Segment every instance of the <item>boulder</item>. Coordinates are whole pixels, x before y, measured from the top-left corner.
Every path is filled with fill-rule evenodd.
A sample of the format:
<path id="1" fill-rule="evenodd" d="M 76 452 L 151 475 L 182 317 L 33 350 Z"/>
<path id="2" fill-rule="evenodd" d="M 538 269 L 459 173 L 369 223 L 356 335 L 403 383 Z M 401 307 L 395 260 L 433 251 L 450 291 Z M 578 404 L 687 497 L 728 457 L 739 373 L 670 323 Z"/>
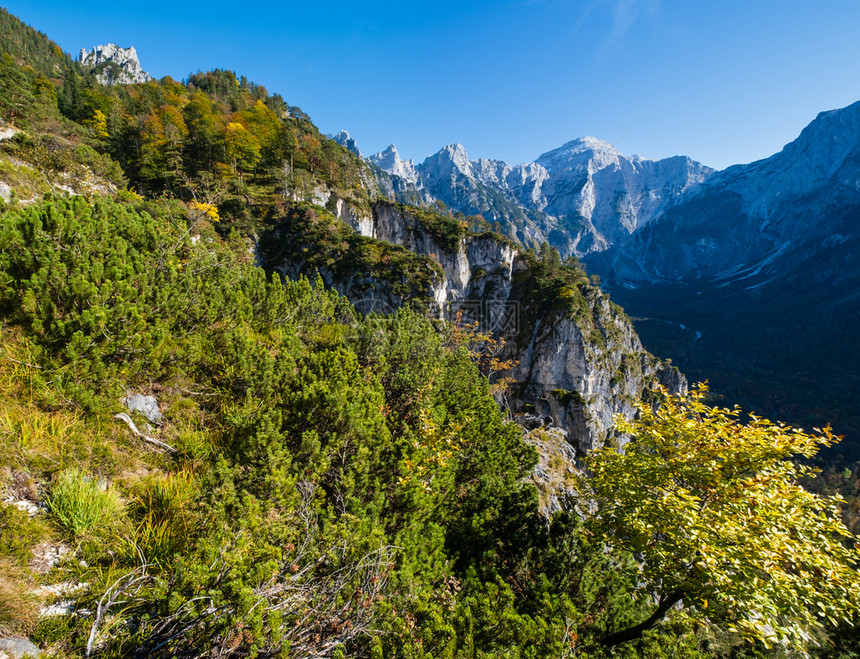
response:
<path id="1" fill-rule="evenodd" d="M 15 659 L 20 659 L 24 657 L 38 657 L 42 655 L 41 650 L 26 638 L 22 637 L 4 637 L 0 639 L 0 657 L 5 656 Z"/>
<path id="2" fill-rule="evenodd" d="M 122 400 L 130 412 L 141 412 L 149 422 L 158 425 L 163 425 L 163 416 L 159 409 L 159 404 L 154 396 L 147 396 L 140 394 L 134 394 Z"/>

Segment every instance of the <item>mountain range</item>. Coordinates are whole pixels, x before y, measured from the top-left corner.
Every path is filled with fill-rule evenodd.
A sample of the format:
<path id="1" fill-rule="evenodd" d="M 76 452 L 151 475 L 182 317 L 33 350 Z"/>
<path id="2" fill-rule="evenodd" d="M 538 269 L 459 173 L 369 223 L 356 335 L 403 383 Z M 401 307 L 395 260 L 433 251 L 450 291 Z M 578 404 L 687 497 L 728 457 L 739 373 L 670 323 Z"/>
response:
<path id="1" fill-rule="evenodd" d="M 461 217 L 483 219 L 498 231 L 533 249 L 547 242 L 564 257 L 579 257 L 603 282 L 603 286 L 632 315 L 648 349 L 671 359 L 694 380 L 711 380 L 715 393 L 755 411 L 807 426 L 834 423 L 838 432 L 860 437 L 858 363 L 854 349 L 858 334 L 860 273 L 857 268 L 858 158 L 860 104 L 822 113 L 791 143 L 769 159 L 716 171 L 683 155 L 656 161 L 620 153 L 612 145 L 591 136 L 572 140 L 526 164 L 511 165 L 499 160 L 470 160 L 464 146 L 452 143 L 418 164 L 401 158 L 394 145 L 364 159 L 355 140 L 344 130 L 333 139 L 367 163 L 382 194 L 391 200 L 444 209 Z M 80 58 L 97 76 L 129 70 L 142 81 L 148 77 L 140 68 L 134 50 L 105 45 Z M 292 195 L 323 203 L 337 197 L 316 187 Z M 350 211 L 338 215 L 349 223 L 363 214 Z M 367 211 L 360 223 L 351 222 L 360 232 L 370 221 Z"/>
<path id="2" fill-rule="evenodd" d="M 413 190 L 464 214 L 481 214 L 486 220 L 507 226 L 525 244 L 547 241 L 563 254 L 581 257 L 609 251 L 611 258 L 592 259 L 620 282 L 681 280 L 693 277 L 737 277 L 760 262 L 779 263 L 781 255 L 801 250 L 785 263 L 803 259 L 847 240 L 852 228 L 843 226 L 842 210 L 857 205 L 860 103 L 821 114 L 778 155 L 747 165 L 737 165 L 718 172 L 687 157 L 678 156 L 657 161 L 623 155 L 606 142 L 590 137 L 575 139 L 529 163 L 512 166 L 500 160 L 470 160 L 462 144 L 450 144 L 417 165 L 400 157 L 394 144 L 367 159 L 397 183 L 396 191 Z M 345 131 L 336 138 L 343 143 L 351 138 Z"/>
<path id="3" fill-rule="evenodd" d="M 418 165 L 400 158 L 394 145 L 370 158 L 388 195 L 419 194 L 426 202 L 439 201 L 454 213 L 479 214 L 528 246 L 548 242 L 564 256 L 578 256 L 634 318 L 648 348 L 673 360 L 694 379 L 710 379 L 718 393 L 751 409 L 808 426 L 831 422 L 853 438 L 860 430 L 858 363 L 854 348 L 860 316 L 860 268 L 857 257 L 860 206 L 860 102 L 844 108 L 821 113 L 794 141 L 772 157 L 718 171 L 682 156 L 657 161 L 624 156 L 607 143 L 593 138 L 579 138 L 540 156 L 534 163 L 512 166 L 498 160 L 470 160 L 461 145 L 448 145 Z"/>
<path id="4" fill-rule="evenodd" d="M 860 203 L 860 102 L 848 107 L 820 114 L 798 137 L 775 156 L 746 165 L 736 165 L 711 176 L 699 186 L 676 198 L 656 219 L 626 241 L 615 244 L 603 266 L 620 282 L 648 281 L 654 282 L 699 280 L 746 281 L 749 286 L 761 286 L 775 277 L 785 276 L 827 252 L 844 253 L 844 267 L 815 268 L 817 281 L 832 284 L 851 275 L 850 248 L 856 236 L 856 216 Z"/>
<path id="5" fill-rule="evenodd" d="M 400 157 L 394 145 L 367 159 L 378 168 L 381 188 L 395 198 L 412 201 L 418 199 L 439 201 L 452 210 L 469 215 L 480 215 L 490 222 L 497 222 L 501 231 L 528 246 L 538 246 L 545 241 L 559 249 L 562 256 L 582 256 L 607 249 L 657 217 L 671 201 L 712 174 L 713 170 L 684 156 L 654 161 L 637 156 L 627 157 L 602 140 L 586 137 L 571 141 L 541 156 L 533 163 L 513 165 L 497 160 L 470 160 L 464 147 L 459 144 L 449 145 L 417 165 Z M 342 132 L 339 137 L 343 145 L 349 134 Z"/>
<path id="6" fill-rule="evenodd" d="M 574 139 L 526 164 L 511 165 L 498 160 L 470 160 L 463 146 L 453 143 L 418 164 L 402 159 L 394 146 L 364 159 L 355 140 L 344 130 L 333 140 L 363 159 L 367 172 L 356 174 L 372 198 L 374 185 L 391 200 L 440 209 L 480 227 L 480 221 L 529 248 L 550 244 L 564 257 L 580 257 L 593 275 L 600 275 L 605 289 L 631 314 L 648 350 L 671 359 L 694 380 L 710 379 L 715 394 L 752 410 L 807 427 L 831 422 L 850 437 L 860 436 L 858 361 L 855 355 L 858 319 L 856 248 L 858 109 L 856 105 L 820 114 L 797 139 L 771 158 L 717 172 L 682 155 L 657 161 L 622 154 L 611 145 L 591 137 Z M 333 205 L 339 217 L 363 231 L 372 214 L 304 176 L 291 176 L 292 198 Z M 107 46 L 80 59 L 96 76 L 129 68 L 145 80 L 134 51 Z M 309 155 L 310 174 L 320 155 Z"/>

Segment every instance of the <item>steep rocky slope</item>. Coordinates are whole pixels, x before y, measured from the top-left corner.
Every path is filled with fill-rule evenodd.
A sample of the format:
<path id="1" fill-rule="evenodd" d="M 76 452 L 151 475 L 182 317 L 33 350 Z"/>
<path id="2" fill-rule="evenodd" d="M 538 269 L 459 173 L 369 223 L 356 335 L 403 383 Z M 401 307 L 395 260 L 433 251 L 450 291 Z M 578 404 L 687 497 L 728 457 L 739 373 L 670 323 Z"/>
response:
<path id="1" fill-rule="evenodd" d="M 421 181 L 420 176 L 412 161 L 401 159 L 396 148 L 392 143 L 385 151 L 369 156 L 368 161 L 373 166 L 380 190 L 388 199 L 398 202 L 425 206 L 434 204 L 436 200 L 430 192 L 426 189 Z"/>
<path id="2" fill-rule="evenodd" d="M 769 277 L 783 275 L 822 252 L 831 251 L 856 238 L 857 230 L 854 218 L 860 210 L 860 102 L 845 108 L 822 113 L 792 142 L 772 157 L 746 165 L 736 165 L 716 174 L 696 189 L 681 197 L 654 222 L 637 232 L 633 240 L 616 248 L 610 256 L 615 276 L 626 281 L 669 281 L 716 278 L 727 281 L 741 279 L 758 286 Z"/>
<path id="3" fill-rule="evenodd" d="M 319 208 L 305 207 L 271 218 L 269 228 L 259 239 L 258 259 L 265 267 L 291 277 L 319 272 L 326 283 L 350 298 L 360 309 L 389 312 L 409 301 L 422 300 L 422 309 L 437 317 L 478 323 L 479 328 L 504 338 L 505 344 L 496 357 L 517 362 L 507 374 L 516 381 L 506 400 L 513 410 L 547 416 L 569 433 L 568 440 L 582 454 L 612 438 L 613 414 L 633 414 L 632 402 L 646 394 L 655 381 L 677 392 L 687 385 L 678 371 L 645 352 L 627 317 L 576 268 L 544 263 L 501 236 L 489 233 L 473 234 L 452 218 L 386 202 L 377 202 L 368 216 L 338 208 L 347 226 Z"/>
<path id="4" fill-rule="evenodd" d="M 709 177 L 714 171 L 686 157 L 680 156 L 654 161 L 637 156 L 627 157 L 605 142 L 592 138 L 583 138 L 568 143 L 539 157 L 535 163 L 546 170 L 547 178 L 540 187 L 539 195 L 533 193 L 537 207 L 565 223 L 578 216 L 587 220 L 589 233 L 601 237 L 607 245 L 623 244 L 633 232 L 657 217 L 666 206 Z M 577 248 L 575 242 L 574 249 L 580 254 L 600 250 L 596 243 L 593 249 Z"/>

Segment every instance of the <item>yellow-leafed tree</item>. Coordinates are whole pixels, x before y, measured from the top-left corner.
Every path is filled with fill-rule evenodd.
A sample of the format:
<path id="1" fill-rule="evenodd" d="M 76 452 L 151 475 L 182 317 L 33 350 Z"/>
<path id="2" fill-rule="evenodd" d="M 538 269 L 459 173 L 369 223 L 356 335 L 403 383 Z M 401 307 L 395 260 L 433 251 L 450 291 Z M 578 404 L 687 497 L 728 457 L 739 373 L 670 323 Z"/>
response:
<path id="1" fill-rule="evenodd" d="M 635 639 L 663 620 L 672 609 L 682 606 L 686 614 L 754 641 L 805 648 L 815 627 L 850 619 L 857 608 L 860 583 L 854 539 L 839 520 L 839 498 L 823 498 L 805 490 L 797 481 L 813 471 L 788 459 L 795 455 L 809 457 L 838 440 L 828 428 L 812 434 L 752 416 L 747 424 L 740 421 L 740 410 L 706 406 L 706 386 L 700 385 L 687 395 L 671 396 L 663 392 L 655 406 L 640 405 L 637 420 L 616 419 L 616 429 L 632 438 L 622 453 L 608 447 L 593 453 L 588 462 L 590 478 L 583 480 L 583 493 L 593 509 L 588 526 L 611 547 L 635 553 L 642 593 L 654 601 L 654 612 L 639 624 L 610 633 L 603 641 L 609 647 Z"/>
<path id="2" fill-rule="evenodd" d="M 230 158 L 235 171 L 252 171 L 260 159 L 260 143 L 254 136 L 241 122 L 231 122 L 226 125 L 225 139 L 228 158 Z"/>

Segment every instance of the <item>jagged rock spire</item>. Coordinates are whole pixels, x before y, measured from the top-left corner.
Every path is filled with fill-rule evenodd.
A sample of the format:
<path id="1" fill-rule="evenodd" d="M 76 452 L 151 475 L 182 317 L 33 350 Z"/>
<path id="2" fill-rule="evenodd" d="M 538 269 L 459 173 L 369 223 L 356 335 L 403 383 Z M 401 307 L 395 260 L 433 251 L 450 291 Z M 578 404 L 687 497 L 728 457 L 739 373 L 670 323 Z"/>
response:
<path id="1" fill-rule="evenodd" d="M 95 46 L 91 52 L 81 48 L 79 59 L 83 66 L 96 71 L 96 78 L 102 84 L 129 84 L 144 83 L 152 80 L 152 76 L 142 70 L 135 47 L 123 48 L 119 47 L 114 44 L 104 44 L 106 45 Z"/>

